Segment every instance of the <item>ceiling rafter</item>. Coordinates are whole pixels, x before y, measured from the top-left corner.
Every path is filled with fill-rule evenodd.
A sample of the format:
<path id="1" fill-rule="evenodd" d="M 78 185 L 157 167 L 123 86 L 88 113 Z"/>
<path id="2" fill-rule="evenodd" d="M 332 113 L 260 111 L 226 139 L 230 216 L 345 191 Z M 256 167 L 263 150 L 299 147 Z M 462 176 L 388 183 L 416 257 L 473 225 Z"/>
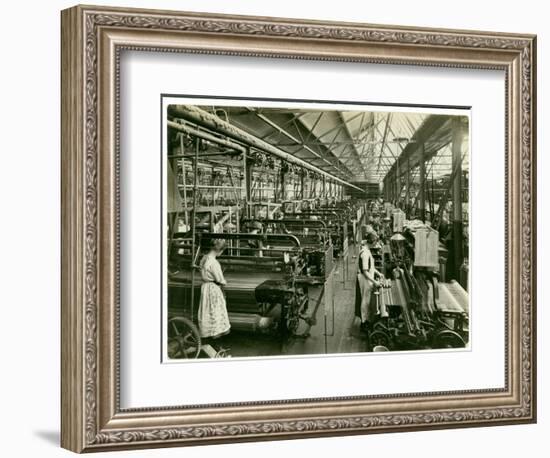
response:
<path id="1" fill-rule="evenodd" d="M 350 131 L 348 123 L 344 116 L 342 112 L 338 112 L 338 115 L 344 127 L 344 131 L 349 138 L 351 142 L 351 151 L 355 153 L 356 158 L 363 171 L 364 176 L 367 177 L 367 171 L 362 161 L 357 147 L 353 141 L 353 136 Z M 360 121 L 360 125 L 359 132 L 361 132 L 363 127 L 366 112 L 363 112 Z"/>
<path id="2" fill-rule="evenodd" d="M 325 150 L 336 160 L 336 164 L 332 163 L 321 153 L 314 150 L 308 145 L 303 143 L 303 138 L 299 139 L 264 114 L 259 113 L 255 110 L 251 108 L 247 108 L 257 117 L 274 129 L 279 131 L 281 135 L 285 136 L 307 151 L 331 165 L 343 175 L 353 175 L 350 169 L 346 167 L 330 149 Z M 296 120 L 296 116 L 293 116 L 293 119 L 289 122 L 284 124 L 287 126 Z M 299 135 L 300 135 L 299 129 L 296 129 Z"/>
<path id="3" fill-rule="evenodd" d="M 385 175 L 394 173 L 399 169 L 400 175 L 406 169 L 409 157 L 412 171 L 418 160 L 418 149 L 424 144 L 427 157 L 430 158 L 448 143 L 448 122 L 438 121 L 437 118 L 450 118 L 445 115 L 431 115 L 413 112 L 316 110 L 264 107 L 260 108 L 236 107 L 212 107 L 211 111 L 216 114 L 219 109 L 221 118 L 241 127 L 257 137 L 295 156 L 339 177 L 359 181 L 380 182 Z M 444 149 L 429 163 L 436 176 L 446 170 L 448 159 L 443 157 Z M 402 160 L 400 168 L 395 164 L 398 157 Z"/>
<path id="4" fill-rule="evenodd" d="M 381 161 L 383 152 L 384 152 L 385 142 L 390 121 L 391 117 L 391 113 L 388 113 L 386 119 L 383 137 L 382 138 L 382 143 L 380 149 L 379 162 L 378 160 L 377 172 L 381 171 L 380 170 Z M 378 125 L 376 129 L 378 133 Z M 391 150 L 390 148 L 390 153 L 392 153 Z"/>

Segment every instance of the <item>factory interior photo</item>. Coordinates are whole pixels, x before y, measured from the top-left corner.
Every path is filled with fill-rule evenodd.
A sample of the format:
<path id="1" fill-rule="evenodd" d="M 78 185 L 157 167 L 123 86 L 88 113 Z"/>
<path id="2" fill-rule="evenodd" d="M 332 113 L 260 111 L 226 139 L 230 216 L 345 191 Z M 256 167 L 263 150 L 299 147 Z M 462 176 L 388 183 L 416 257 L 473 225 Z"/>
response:
<path id="1" fill-rule="evenodd" d="M 468 110 L 312 103 L 210 100 L 209 105 L 184 98 L 166 104 L 163 116 L 163 255 L 164 259 L 163 362 L 177 362 L 194 359 L 292 356 L 463 349 L 469 348 L 469 200 L 470 128 Z"/>

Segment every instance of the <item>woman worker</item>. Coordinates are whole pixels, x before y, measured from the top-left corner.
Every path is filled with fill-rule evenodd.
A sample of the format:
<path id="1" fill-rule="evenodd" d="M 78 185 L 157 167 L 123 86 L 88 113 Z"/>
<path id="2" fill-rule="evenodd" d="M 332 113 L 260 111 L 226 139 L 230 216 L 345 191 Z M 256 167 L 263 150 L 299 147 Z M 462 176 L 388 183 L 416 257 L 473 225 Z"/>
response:
<path id="1" fill-rule="evenodd" d="M 376 243 L 376 235 L 371 232 L 367 236 L 361 243 L 361 247 L 358 257 L 358 267 L 356 287 L 355 311 L 357 316 L 361 319 L 361 330 L 369 333 L 369 323 L 377 312 L 376 308 L 376 304 L 372 304 L 371 297 L 375 287 L 380 287 L 381 283 L 377 279 L 382 279 L 383 275 L 379 271 L 375 269 L 374 260 L 369 245 Z"/>
<path id="2" fill-rule="evenodd" d="M 200 267 L 202 280 L 200 302 L 198 312 L 198 320 L 201 337 L 208 339 L 216 339 L 229 333 L 230 327 L 225 297 L 222 287 L 226 285 L 226 281 L 223 274 L 220 263 L 217 258 L 223 251 L 225 247 L 225 240 L 221 239 L 212 239 L 209 252 L 201 258 Z"/>

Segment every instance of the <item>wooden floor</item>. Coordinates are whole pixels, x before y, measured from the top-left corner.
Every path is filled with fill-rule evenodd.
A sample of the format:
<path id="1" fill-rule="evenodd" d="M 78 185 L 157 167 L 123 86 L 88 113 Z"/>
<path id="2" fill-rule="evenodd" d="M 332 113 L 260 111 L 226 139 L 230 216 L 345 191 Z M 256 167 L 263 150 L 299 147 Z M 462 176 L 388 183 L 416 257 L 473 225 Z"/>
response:
<path id="1" fill-rule="evenodd" d="M 261 356 L 308 355 L 317 354 L 353 353 L 366 351 L 366 342 L 359 330 L 359 320 L 354 316 L 355 282 L 357 259 L 353 256 L 356 250 L 352 246 L 346 267 L 341 260 L 336 266 L 334 280 L 334 307 L 329 306 L 327 311 L 322 303 L 315 312 L 316 323 L 310 328 L 308 337 L 295 337 L 283 343 L 277 337 L 251 333 L 233 332 L 223 338 L 222 347 L 229 347 L 229 353 L 232 357 Z M 309 313 L 314 313 L 314 306 L 321 291 L 320 287 L 309 290 L 310 300 Z M 302 321 L 297 333 L 301 334 L 307 331 L 307 325 Z M 346 278 L 344 283 L 344 272 Z"/>

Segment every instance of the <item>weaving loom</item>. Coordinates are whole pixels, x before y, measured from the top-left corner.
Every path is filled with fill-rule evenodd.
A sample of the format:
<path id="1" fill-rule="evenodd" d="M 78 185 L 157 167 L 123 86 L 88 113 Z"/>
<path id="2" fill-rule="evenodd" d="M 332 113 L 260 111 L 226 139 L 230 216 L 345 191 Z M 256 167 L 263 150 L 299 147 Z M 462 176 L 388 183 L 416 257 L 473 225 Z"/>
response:
<path id="1" fill-rule="evenodd" d="M 466 346 L 469 338 L 468 313 L 468 294 L 455 280 L 450 283 L 439 283 L 437 255 L 437 237 L 428 244 L 426 233 L 430 236 L 434 233 L 428 229 L 418 231 L 414 237 L 392 237 L 392 256 L 390 265 L 386 266 L 386 271 L 391 273 L 391 283 L 386 283 L 373 294 L 372 300 L 377 301 L 378 314 L 369 332 L 369 341 L 371 348 L 382 347 L 393 350 L 401 350 L 431 348 L 460 348 Z M 407 246 L 407 239 L 416 241 L 412 247 Z"/>
<path id="2" fill-rule="evenodd" d="M 206 250 L 209 241 L 215 238 L 226 239 L 228 243 L 225 253 L 218 258 L 224 272 L 227 284 L 224 288 L 230 321 L 233 329 L 276 334 L 283 338 L 287 338 L 295 333 L 302 314 L 306 311 L 308 303 L 307 284 L 299 281 L 305 265 L 299 240 L 295 236 L 286 234 L 228 234 L 206 233 L 200 235 L 197 249 L 194 257 L 194 264 Z M 200 297 L 201 278 L 198 272 L 193 272 L 187 267 L 192 262 L 188 244 L 175 243 L 170 261 L 172 272 L 169 276 L 168 287 L 169 308 L 173 311 L 178 310 L 189 316 L 196 318 Z M 269 248 L 254 249 L 244 245 L 251 240 L 262 240 Z M 254 250 L 262 252 L 263 256 L 250 254 Z M 284 248 L 274 248 L 277 244 L 284 245 Z"/>
<path id="3" fill-rule="evenodd" d="M 290 234 L 294 236 L 299 240 L 302 250 L 302 254 L 306 265 L 304 271 L 304 281 L 308 281 L 312 284 L 322 284 L 330 274 L 334 268 L 333 255 L 333 247 L 329 231 L 325 222 L 318 220 L 283 218 L 285 219 L 265 219 L 261 221 L 267 234 L 273 233 Z M 280 240 L 271 247 L 283 250 L 290 246 L 291 242 L 287 240 Z M 250 220 L 243 220 L 243 226 L 246 226 Z"/>
<path id="4" fill-rule="evenodd" d="M 347 236 L 348 223 L 345 215 L 341 212 L 337 212 L 333 210 L 321 209 L 316 209 L 318 210 L 299 213 L 285 213 L 285 218 L 294 218 L 302 220 L 319 221 L 325 223 L 330 236 L 333 247 L 333 253 L 334 257 L 338 257 L 343 252 L 344 246 L 344 241 Z"/>

